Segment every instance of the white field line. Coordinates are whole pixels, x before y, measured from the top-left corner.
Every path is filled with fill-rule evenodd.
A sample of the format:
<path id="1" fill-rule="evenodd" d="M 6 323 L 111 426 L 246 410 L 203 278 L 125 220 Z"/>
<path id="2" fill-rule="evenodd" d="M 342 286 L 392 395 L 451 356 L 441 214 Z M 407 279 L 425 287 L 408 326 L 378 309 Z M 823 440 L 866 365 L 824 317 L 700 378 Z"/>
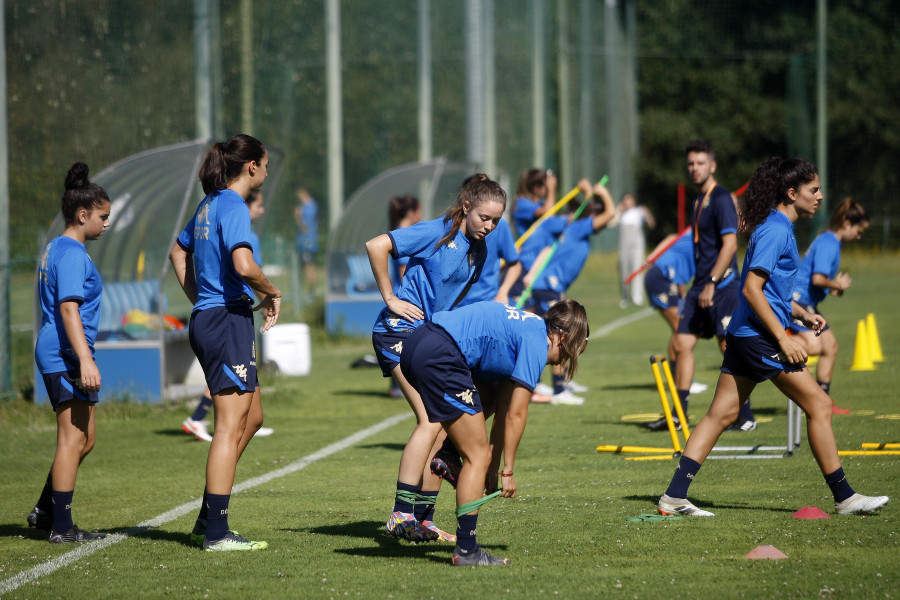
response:
<path id="1" fill-rule="evenodd" d="M 599 329 L 596 333 L 592 333 L 590 337 L 602 337 L 621 327 L 642 319 L 654 313 L 654 309 L 650 307 L 646 307 L 640 311 L 620 318 L 610 322 Z"/>
<path id="2" fill-rule="evenodd" d="M 10 592 L 25 584 L 50 574 L 57 570 L 107 547 L 118 543 L 130 537 L 172 521 L 184 515 L 199 509 L 201 500 L 197 499 L 186 503 L 120 533 L 112 534 L 101 540 L 83 544 L 78 544 L 77 548 L 0 582 L 0 596 Z M 353 434 L 283 467 L 233 486 L 233 493 L 241 492 L 293 473 L 331 455 L 346 449 L 367 438 L 413 416 L 412 411 L 388 418 L 377 424 Z"/>

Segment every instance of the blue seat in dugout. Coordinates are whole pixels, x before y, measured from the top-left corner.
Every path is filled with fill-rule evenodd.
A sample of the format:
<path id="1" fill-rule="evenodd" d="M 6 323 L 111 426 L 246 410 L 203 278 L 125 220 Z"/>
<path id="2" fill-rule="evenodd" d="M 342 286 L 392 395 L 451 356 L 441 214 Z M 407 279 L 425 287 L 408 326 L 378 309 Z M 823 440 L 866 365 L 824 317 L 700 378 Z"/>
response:
<path id="1" fill-rule="evenodd" d="M 345 288 L 347 294 L 351 296 L 378 292 L 377 284 L 367 255 L 350 255 L 346 257 L 349 272 Z"/>

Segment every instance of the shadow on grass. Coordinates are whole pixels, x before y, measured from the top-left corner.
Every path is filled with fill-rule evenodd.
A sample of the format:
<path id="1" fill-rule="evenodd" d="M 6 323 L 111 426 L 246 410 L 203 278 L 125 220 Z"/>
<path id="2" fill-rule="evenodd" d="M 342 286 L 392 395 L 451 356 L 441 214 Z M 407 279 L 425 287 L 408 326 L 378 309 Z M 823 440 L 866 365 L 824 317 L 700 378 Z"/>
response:
<path id="1" fill-rule="evenodd" d="M 108 534 L 122 534 L 132 537 L 172 542 L 185 546 L 192 547 L 189 532 L 177 532 L 145 527 L 134 527 L 124 528 L 109 528 L 97 530 L 98 532 Z M 39 541 L 47 541 L 50 533 L 26 525 L 8 524 L 0 524 L 0 538 L 17 537 Z M 88 527 L 88 531 L 95 531 Z"/>
<path id="2" fill-rule="evenodd" d="M 47 541 L 49 537 L 49 533 L 26 525 L 22 525 L 7 523 L 5 524 L 0 524 L 0 538 L 15 537 L 19 537 L 36 540 Z"/>
<path id="3" fill-rule="evenodd" d="M 782 512 L 795 513 L 796 509 L 786 507 L 756 506 L 744 503 L 724 503 L 718 502 L 714 503 L 704 502 L 696 502 L 690 501 L 700 508 L 707 509 L 713 512 L 724 509 L 749 510 L 771 512 Z M 655 507 L 659 500 L 659 495 L 632 495 L 623 497 L 628 500 L 647 502 L 652 503 Z"/>
<path id="4" fill-rule="evenodd" d="M 633 390 L 651 390 L 655 392 L 657 391 L 656 384 L 652 382 L 645 384 L 634 384 L 612 385 L 607 385 L 599 386 L 598 389 L 605 391 L 613 391 L 620 390 L 624 391 Z"/>
<path id="5" fill-rule="evenodd" d="M 389 450 L 394 451 L 401 451 L 405 448 L 405 444 L 399 443 L 382 443 L 378 444 L 361 445 L 356 447 L 363 449 L 373 449 L 377 448 Z"/>
<path id="6" fill-rule="evenodd" d="M 392 398 L 389 396 L 387 383 L 385 383 L 385 389 L 373 390 L 332 390 L 330 395 L 337 396 L 358 396 L 368 398 L 377 398 L 394 401 L 406 403 L 405 402 L 404 398 Z"/>

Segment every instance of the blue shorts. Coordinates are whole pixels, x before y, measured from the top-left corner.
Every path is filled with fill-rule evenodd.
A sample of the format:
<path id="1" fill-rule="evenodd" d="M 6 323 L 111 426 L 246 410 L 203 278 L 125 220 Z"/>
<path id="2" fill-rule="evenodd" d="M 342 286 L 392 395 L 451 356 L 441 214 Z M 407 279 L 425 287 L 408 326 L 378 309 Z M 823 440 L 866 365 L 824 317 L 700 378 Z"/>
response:
<path id="1" fill-rule="evenodd" d="M 258 386 L 254 328 L 252 311 L 249 304 L 243 305 L 209 308 L 192 313 L 189 326 L 189 337 L 191 346 L 201 365 L 211 394 L 216 394 L 231 388 L 252 392 Z"/>
<path id="2" fill-rule="evenodd" d="M 708 339 L 714 336 L 724 337 L 727 326 L 739 302 L 739 282 L 735 280 L 723 287 L 715 290 L 713 298 L 713 306 L 706 308 L 700 308 L 698 300 L 705 285 L 694 285 L 685 296 L 681 312 L 677 334 L 690 334 L 704 339 Z"/>
<path id="3" fill-rule="evenodd" d="M 654 307 L 664 310 L 681 305 L 682 297 L 679 292 L 678 285 L 667 278 L 661 269 L 654 265 L 646 271 L 644 282 L 644 288 L 651 303 Z"/>
<path id="4" fill-rule="evenodd" d="M 813 330 L 805 326 L 801 320 L 792 318 L 788 325 L 788 329 L 793 332 L 801 333 L 802 332 L 813 332 Z M 811 313 L 822 316 L 815 305 L 800 305 L 806 310 Z M 826 322 L 826 326 L 822 331 L 830 329 L 830 325 Z"/>
<path id="5" fill-rule="evenodd" d="M 784 356 L 777 344 L 769 336 L 760 335 L 745 337 L 737 337 L 728 333 L 726 337 L 726 347 L 721 371 L 735 376 L 746 377 L 758 383 L 768 380 L 784 372 L 794 372 L 801 371 L 806 364 L 792 365 L 786 361 Z"/>
<path id="6" fill-rule="evenodd" d="M 373 329 L 372 339 L 375 355 L 384 377 L 391 377 L 392 370 L 400 363 L 400 356 L 404 348 L 405 341 L 413 331 L 421 325 L 424 321 L 411 322 L 395 314 L 385 307 L 379 314 Z"/>
<path id="7" fill-rule="evenodd" d="M 42 378 L 54 411 L 58 410 L 59 406 L 68 401 L 76 400 L 96 404 L 99 400 L 99 394 L 95 391 L 89 392 L 81 389 L 80 369 L 76 367 L 66 371 L 47 374 L 42 374 Z"/>
<path id="8" fill-rule="evenodd" d="M 423 325 L 410 334 L 406 341 L 403 355 L 400 360 L 401 370 L 409 382 L 419 393 L 423 401 L 430 422 L 435 423 L 452 421 L 465 413 L 472 415 L 482 412 L 482 408 L 479 393 L 465 359 L 450 335 L 440 327 L 430 322 Z"/>

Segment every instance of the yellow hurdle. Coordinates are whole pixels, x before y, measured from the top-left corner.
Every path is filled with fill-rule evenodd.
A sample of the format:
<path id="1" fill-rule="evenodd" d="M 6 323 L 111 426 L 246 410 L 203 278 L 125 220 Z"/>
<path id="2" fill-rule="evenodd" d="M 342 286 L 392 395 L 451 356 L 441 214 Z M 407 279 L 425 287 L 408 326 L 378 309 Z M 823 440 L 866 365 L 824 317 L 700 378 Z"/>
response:
<path id="1" fill-rule="evenodd" d="M 900 449 L 900 443 L 862 443 L 861 448 L 869 450 L 897 449 Z"/>
<path id="2" fill-rule="evenodd" d="M 900 455 L 900 450 L 842 450 L 837 453 L 842 456 L 869 456 L 892 455 Z"/>
<path id="3" fill-rule="evenodd" d="M 656 356 L 650 356 L 651 367 L 657 387 L 661 402 L 664 414 L 673 444 L 673 448 L 675 452 L 681 452 L 682 448 L 674 424 L 671 410 L 669 406 L 666 392 L 663 383 L 659 365 Z"/>
<path id="4" fill-rule="evenodd" d="M 690 436 L 690 429 L 688 423 L 687 415 L 683 411 L 669 364 L 665 357 L 661 357 L 662 368 L 666 378 L 675 409 L 681 424 L 683 434 L 686 443 Z"/>
<path id="5" fill-rule="evenodd" d="M 635 446 L 599 445 L 596 449 L 597 451 L 602 452 L 625 453 L 650 453 L 667 452 L 672 453 L 675 451 L 671 448 Z"/>

